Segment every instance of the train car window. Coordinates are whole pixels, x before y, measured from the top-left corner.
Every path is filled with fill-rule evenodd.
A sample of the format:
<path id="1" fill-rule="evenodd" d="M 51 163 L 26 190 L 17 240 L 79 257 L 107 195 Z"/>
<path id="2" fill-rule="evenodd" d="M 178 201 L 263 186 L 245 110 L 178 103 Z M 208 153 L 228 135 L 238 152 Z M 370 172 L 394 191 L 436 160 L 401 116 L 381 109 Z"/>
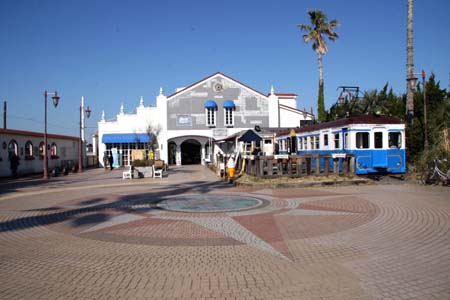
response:
<path id="1" fill-rule="evenodd" d="M 314 137 L 315 141 L 315 149 L 320 149 L 320 140 L 319 136 L 316 136 Z"/>
<path id="2" fill-rule="evenodd" d="M 359 149 L 368 149 L 369 147 L 369 132 L 357 132 L 356 135 L 356 147 Z"/>
<path id="3" fill-rule="evenodd" d="M 328 138 L 328 134 L 324 134 L 324 146 L 328 146 L 328 141 L 329 143 Z"/>
<path id="4" fill-rule="evenodd" d="M 399 132 L 389 132 L 388 136 L 389 144 L 389 148 L 401 148 L 401 144 L 402 140 L 401 137 L 401 133 Z"/>
<path id="5" fill-rule="evenodd" d="M 334 134 L 334 147 L 335 149 L 339 149 L 340 147 L 340 135 L 341 134 L 338 133 Z"/>
<path id="6" fill-rule="evenodd" d="M 374 135 L 374 145 L 376 149 L 380 149 L 383 148 L 383 133 L 381 132 L 375 132 Z"/>

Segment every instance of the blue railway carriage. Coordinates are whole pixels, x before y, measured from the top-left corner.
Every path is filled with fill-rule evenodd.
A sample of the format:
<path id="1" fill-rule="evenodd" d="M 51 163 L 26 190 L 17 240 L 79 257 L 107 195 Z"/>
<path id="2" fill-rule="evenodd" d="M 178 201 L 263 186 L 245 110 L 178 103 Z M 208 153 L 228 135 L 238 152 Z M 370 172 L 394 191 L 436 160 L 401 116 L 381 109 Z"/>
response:
<path id="1" fill-rule="evenodd" d="M 280 133 L 276 138 L 278 143 L 279 154 L 296 154 L 301 155 L 312 154 L 329 155 L 334 158 L 338 158 L 342 161 L 347 155 L 353 155 L 355 158 L 355 168 L 356 174 L 390 173 L 403 174 L 406 170 L 405 131 L 405 124 L 399 119 L 394 117 L 386 116 L 368 115 L 363 115 L 353 116 L 337 120 L 294 129 L 287 132 Z M 322 160 L 321 165 L 325 164 Z"/>

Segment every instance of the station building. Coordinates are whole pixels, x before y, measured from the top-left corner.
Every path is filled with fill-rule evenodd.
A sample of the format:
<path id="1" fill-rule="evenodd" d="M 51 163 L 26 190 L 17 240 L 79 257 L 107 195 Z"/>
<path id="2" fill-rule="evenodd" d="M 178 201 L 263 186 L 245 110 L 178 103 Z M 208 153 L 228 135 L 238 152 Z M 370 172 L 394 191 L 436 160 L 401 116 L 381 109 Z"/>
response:
<path id="1" fill-rule="evenodd" d="M 275 93 L 274 88 L 267 94 L 258 91 L 228 76 L 218 72 L 166 96 L 161 87 L 155 106 L 145 106 L 142 96 L 134 113 L 125 113 L 123 103 L 115 120 L 107 121 L 104 112 L 98 124 L 97 139 L 99 163 L 103 164 L 106 156 L 112 155 L 116 166 L 128 166 L 136 159 L 145 159 L 153 155 L 172 165 L 201 164 L 213 160 L 218 147 L 213 146 L 216 140 L 222 140 L 239 132 L 257 127 L 264 128 L 291 128 L 300 127 L 303 122 L 314 120 L 313 112 L 297 109 L 297 95 L 292 93 Z"/>

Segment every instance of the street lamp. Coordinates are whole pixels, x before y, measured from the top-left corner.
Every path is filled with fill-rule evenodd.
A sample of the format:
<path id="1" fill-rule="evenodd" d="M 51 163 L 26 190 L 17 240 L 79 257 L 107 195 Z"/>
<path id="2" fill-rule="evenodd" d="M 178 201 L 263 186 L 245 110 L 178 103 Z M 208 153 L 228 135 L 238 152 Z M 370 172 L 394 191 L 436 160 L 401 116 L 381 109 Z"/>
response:
<path id="1" fill-rule="evenodd" d="M 428 142 L 427 123 L 427 110 L 426 91 L 426 84 L 425 80 L 426 74 L 424 70 L 423 69 L 421 73 L 422 77 L 423 93 L 424 117 L 424 150 L 427 150 L 428 148 Z"/>
<path id="2" fill-rule="evenodd" d="M 408 87 L 411 91 L 413 94 L 415 91 L 418 78 L 414 76 L 420 74 L 422 78 L 423 94 L 424 119 L 424 149 L 427 150 L 428 148 L 428 143 L 427 122 L 427 111 L 426 90 L 426 82 L 425 80 L 426 74 L 424 70 L 423 69 L 421 73 L 412 73 L 411 71 L 409 78 L 407 79 L 408 83 Z"/>
<path id="3" fill-rule="evenodd" d="M 43 179 L 47 180 L 48 178 L 48 156 L 47 152 L 48 150 L 47 129 L 47 96 L 51 94 L 52 95 L 53 104 L 56 109 L 57 106 L 60 98 L 57 93 L 56 90 L 54 93 L 50 93 L 45 90 L 44 93 L 44 108 L 45 106 L 44 115 L 44 145 L 43 149 L 44 159 L 43 168 L 44 170 Z"/>
<path id="4" fill-rule="evenodd" d="M 84 96 L 81 97 L 80 114 L 80 134 L 78 160 L 78 173 L 82 173 L 82 146 L 85 139 L 84 136 L 84 131 L 85 127 L 84 120 L 84 116 L 83 112 L 85 113 L 87 118 L 89 118 L 91 113 L 89 106 L 85 109 L 84 108 Z"/>

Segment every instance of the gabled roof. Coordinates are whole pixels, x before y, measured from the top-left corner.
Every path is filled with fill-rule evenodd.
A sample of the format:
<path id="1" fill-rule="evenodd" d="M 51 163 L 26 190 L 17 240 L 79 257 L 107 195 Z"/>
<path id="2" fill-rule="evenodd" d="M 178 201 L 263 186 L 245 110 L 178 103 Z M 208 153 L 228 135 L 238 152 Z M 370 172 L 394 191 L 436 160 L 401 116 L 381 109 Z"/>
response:
<path id="1" fill-rule="evenodd" d="M 239 81 L 232 78 L 220 72 L 217 72 L 196 82 L 172 94 L 167 97 L 168 99 L 192 89 L 202 84 L 207 81 L 216 76 L 220 76 L 233 82 L 241 86 L 266 98 L 268 96 L 244 84 Z"/>
<path id="2" fill-rule="evenodd" d="M 259 142 L 262 140 L 261 136 L 260 136 L 256 133 L 253 130 L 249 129 L 242 135 L 238 138 L 238 141 L 247 142 L 251 142 L 256 141 L 254 142 Z"/>

